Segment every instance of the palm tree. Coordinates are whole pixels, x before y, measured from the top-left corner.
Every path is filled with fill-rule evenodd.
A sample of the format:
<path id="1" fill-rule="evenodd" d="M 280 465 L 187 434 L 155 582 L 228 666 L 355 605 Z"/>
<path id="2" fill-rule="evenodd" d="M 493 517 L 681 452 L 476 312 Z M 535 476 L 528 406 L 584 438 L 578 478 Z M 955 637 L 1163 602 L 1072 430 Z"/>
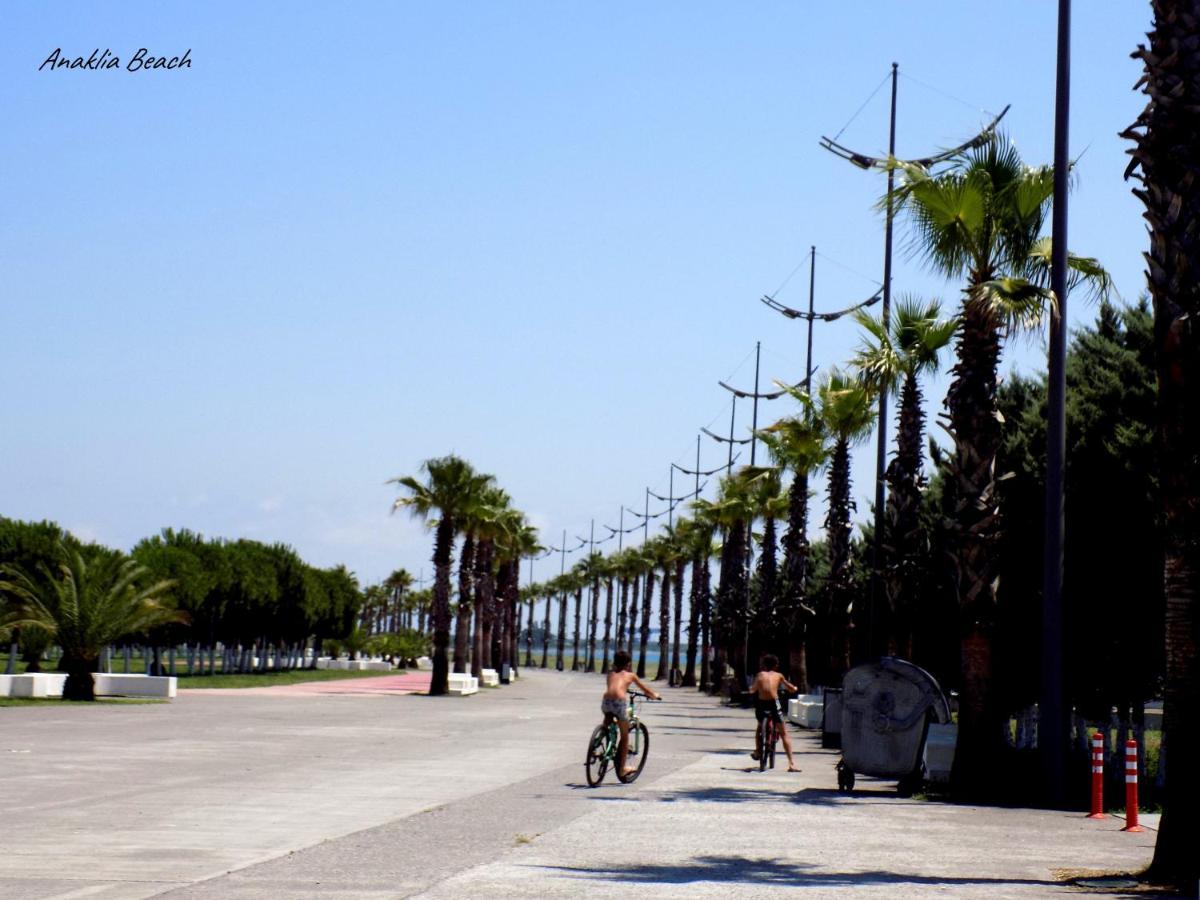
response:
<path id="1" fill-rule="evenodd" d="M 708 555 L 711 551 L 713 528 L 711 522 L 700 512 L 700 505 L 706 501 L 698 501 L 693 504 L 694 518 L 681 520 L 677 527 L 677 534 L 686 555 L 691 561 L 691 574 L 689 594 L 689 605 L 690 609 L 687 645 L 681 686 L 697 687 L 696 660 L 701 633 L 703 610 L 707 605 L 707 597 L 700 594 L 703 586 L 702 566 L 706 566 Z"/>
<path id="2" fill-rule="evenodd" d="M 597 630 L 599 610 L 599 587 L 604 565 L 603 556 L 598 552 L 592 552 L 583 562 L 583 573 L 589 591 L 588 618 L 586 641 L 586 657 L 583 670 L 587 672 L 595 672 L 595 657 Z"/>
<path id="3" fill-rule="evenodd" d="M 748 527 L 753 511 L 749 498 L 748 484 L 751 478 L 744 467 L 721 479 L 717 501 L 711 505 L 711 514 L 725 536 L 721 550 L 719 582 L 715 602 L 716 615 L 713 622 L 713 637 L 716 650 L 717 678 L 721 691 L 728 688 L 726 681 L 727 667 L 732 666 L 734 679 L 740 686 L 747 673 L 746 644 L 748 621 L 749 584 L 747 569 L 749 531 Z"/>
<path id="4" fill-rule="evenodd" d="M 574 597 L 574 622 L 572 671 L 579 671 L 583 669 L 583 660 L 580 654 L 581 628 L 581 611 L 583 592 L 588 582 L 586 567 L 586 561 L 582 561 L 573 565 L 571 587 Z"/>
<path id="5" fill-rule="evenodd" d="M 925 302 L 907 296 L 900 299 L 888 324 L 859 310 L 854 317 L 865 333 L 862 345 L 852 363 L 875 391 L 899 395 L 896 454 L 887 469 L 888 493 L 884 519 L 883 558 L 876 563 L 888 602 L 889 621 L 883 629 L 888 639 L 888 654 L 913 659 L 913 617 L 922 594 L 920 580 L 930 545 L 920 523 L 921 497 L 926 483 L 923 473 L 924 422 L 923 399 L 919 376 L 936 371 L 941 351 L 951 342 L 957 323 L 953 318 L 942 318 L 938 301 Z"/>
<path id="6" fill-rule="evenodd" d="M 496 608 L 496 543 L 505 533 L 511 511 L 509 495 L 500 488 L 490 487 L 482 492 L 473 510 L 476 539 L 474 568 L 475 612 L 472 636 L 472 655 L 471 672 L 473 677 L 480 678 L 484 668 L 493 668 L 493 636 Z"/>
<path id="7" fill-rule="evenodd" d="M 507 567 L 504 594 L 503 661 L 507 661 L 514 669 L 518 669 L 519 607 L 521 592 L 519 582 L 520 564 L 523 559 L 537 555 L 544 550 L 538 543 L 536 529 L 531 526 L 523 513 L 513 510 L 506 520 L 506 530 L 503 541 L 501 559 Z M 531 649 L 531 638 L 527 638 L 527 648 Z M 529 625 L 532 630 L 532 606 Z"/>
<path id="8" fill-rule="evenodd" d="M 411 628 L 412 624 L 410 620 L 411 610 L 409 606 L 407 593 L 413 582 L 413 578 L 408 571 L 402 568 L 394 571 L 385 579 L 383 585 L 389 595 L 390 603 L 391 630 L 396 631 L 399 627 Z"/>
<path id="9" fill-rule="evenodd" d="M 828 683 L 838 684 L 849 665 L 849 632 L 853 598 L 850 551 L 851 517 L 856 505 L 851 497 L 850 448 L 867 439 L 871 433 L 875 420 L 874 394 L 866 383 L 833 369 L 818 389 L 818 412 L 832 443 L 828 482 L 828 506 L 825 527 L 830 552 L 830 570 L 825 589 L 825 604 L 829 634 L 829 656 Z"/>
<path id="10" fill-rule="evenodd" d="M 657 538 L 655 549 L 655 561 L 662 570 L 662 576 L 659 615 L 659 662 L 655 680 L 664 680 L 668 678 L 670 665 L 671 582 L 677 562 L 682 558 L 672 533 L 668 532 Z"/>
<path id="11" fill-rule="evenodd" d="M 763 519 L 763 529 L 760 541 L 756 582 L 752 589 L 750 605 L 752 649 L 750 660 L 756 660 L 761 653 L 768 650 L 779 653 L 781 658 L 788 658 L 781 645 L 784 635 L 779 626 L 779 612 L 777 601 L 777 550 L 776 521 L 788 511 L 788 496 L 781 492 L 781 469 L 777 467 L 757 467 L 748 471 L 755 473 L 748 485 L 748 501 L 754 517 Z"/>
<path id="12" fill-rule="evenodd" d="M 93 673 L 97 671 L 102 650 L 124 638 L 161 625 L 186 621 L 187 615 L 164 602 L 174 582 L 167 580 L 148 582 L 148 569 L 120 554 L 102 554 L 87 562 L 80 551 L 60 543 L 57 549 L 58 560 L 54 570 L 42 563 L 34 574 L 16 566 L 0 566 L 0 595 L 9 597 L 12 607 L 6 617 L 6 627 L 31 627 L 52 633 L 63 652 L 61 667 L 67 671 L 63 700 L 91 701 L 95 699 Z"/>
<path id="13" fill-rule="evenodd" d="M 614 596 L 614 582 L 618 576 L 617 562 L 615 556 L 611 555 L 604 560 L 603 574 L 605 582 L 605 607 L 604 630 L 602 649 L 601 674 L 607 674 L 609 666 L 613 618 Z"/>
<path id="14" fill-rule="evenodd" d="M 564 670 L 564 662 L 568 596 L 574 589 L 574 577 L 572 573 L 564 573 L 553 581 L 559 598 L 559 608 L 556 659 L 556 668 L 559 672 Z"/>
<path id="15" fill-rule="evenodd" d="M 1053 167 L 1025 165 L 1013 144 L 1000 135 L 954 159 L 936 174 L 917 164 L 895 163 L 904 176 L 895 193 L 896 209 L 910 221 L 914 248 L 935 270 L 951 278 L 965 278 L 952 380 L 947 395 L 948 429 L 955 443 L 948 470 L 948 501 L 954 513 L 950 524 L 961 618 L 963 683 L 960 698 L 959 732 L 952 781 L 961 795 L 988 791 L 997 755 L 1004 749 L 1003 729 L 1007 716 L 993 687 L 993 642 L 996 625 L 996 562 L 994 548 L 1002 527 L 996 489 L 995 461 L 1002 435 L 997 409 L 997 374 L 1004 338 L 1039 323 L 1050 296 L 1047 286 L 1049 241 L 1041 236 L 1053 191 Z M 1068 257 L 1077 281 L 1105 292 L 1108 277 L 1093 259 Z"/>
<path id="16" fill-rule="evenodd" d="M 1195 226 L 1200 211 L 1194 162 L 1200 155 L 1200 144 L 1195 127 L 1196 87 L 1200 82 L 1200 58 L 1194 50 L 1200 37 L 1200 2 L 1196 0 L 1151 0 L 1154 22 L 1147 41 L 1134 55 L 1144 63 L 1143 89 L 1150 99 L 1136 123 L 1122 135 L 1136 142 L 1127 173 L 1143 183 L 1134 193 L 1142 200 L 1151 236 L 1147 273 L 1155 314 L 1155 344 L 1157 349 L 1160 479 L 1166 527 L 1165 568 L 1166 617 L 1165 622 L 1164 751 L 1168 741 L 1172 752 L 1152 870 L 1157 876 L 1191 887 L 1200 882 L 1200 854 L 1196 854 L 1195 827 L 1187 823 L 1200 800 L 1200 774 L 1182 758 L 1200 743 L 1200 667 L 1195 656 L 1200 629 L 1200 423 L 1200 376 L 1195 363 L 1200 357 L 1200 281 L 1196 276 L 1196 261 L 1200 259 L 1200 237 Z"/>
<path id="17" fill-rule="evenodd" d="M 458 599 L 454 643 L 453 672 L 465 674 L 472 649 L 471 632 L 476 542 L 475 532 L 479 510 L 477 503 L 473 503 L 468 511 L 464 514 L 461 526 L 464 533 L 458 568 Z"/>
<path id="18" fill-rule="evenodd" d="M 389 480 L 409 491 L 411 495 L 395 500 L 392 510 L 407 509 L 413 517 L 424 519 L 435 527 L 433 560 L 435 568 L 432 609 L 434 652 L 430 696 L 447 694 L 449 669 L 447 653 L 450 636 L 450 573 L 458 518 L 469 511 L 481 491 L 493 484 L 493 476 L 480 474 L 466 461 L 454 455 L 426 460 L 420 468 L 426 479 L 423 483 L 410 475 Z"/>
<path id="19" fill-rule="evenodd" d="M 640 678 L 646 678 L 646 656 L 649 638 L 657 559 L 656 538 L 651 538 L 638 548 L 638 558 L 646 581 L 642 600 L 639 639 L 639 650 L 636 674 Z"/>
<path id="20" fill-rule="evenodd" d="M 809 479 L 826 465 L 830 451 L 822 419 L 815 414 L 815 404 L 806 392 L 788 388 L 789 392 L 803 407 L 803 415 L 781 419 L 760 434 L 773 461 L 793 475 L 788 491 L 787 525 L 781 541 L 783 552 L 777 610 L 786 627 L 788 668 L 792 679 L 803 692 L 808 692 L 807 625 L 815 611 L 809 597 L 809 543 L 807 535 L 808 521 Z"/>

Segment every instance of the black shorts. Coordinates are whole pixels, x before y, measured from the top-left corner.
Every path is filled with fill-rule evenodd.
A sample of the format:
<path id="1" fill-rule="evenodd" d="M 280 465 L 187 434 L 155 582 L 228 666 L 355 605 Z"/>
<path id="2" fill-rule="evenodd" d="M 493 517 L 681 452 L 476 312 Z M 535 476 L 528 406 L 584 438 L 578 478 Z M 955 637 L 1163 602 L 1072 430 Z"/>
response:
<path id="1" fill-rule="evenodd" d="M 782 726 L 783 722 L 783 717 L 781 708 L 778 699 L 773 699 L 765 700 L 755 697 L 755 708 L 756 720 L 760 722 L 765 718 L 769 717 L 778 725 Z"/>

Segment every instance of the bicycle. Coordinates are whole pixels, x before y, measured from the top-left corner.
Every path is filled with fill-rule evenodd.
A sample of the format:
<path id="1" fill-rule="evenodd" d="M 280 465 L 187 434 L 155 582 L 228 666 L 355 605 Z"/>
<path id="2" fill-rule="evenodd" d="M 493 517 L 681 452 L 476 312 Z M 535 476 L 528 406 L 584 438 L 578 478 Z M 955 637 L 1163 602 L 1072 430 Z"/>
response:
<path id="1" fill-rule="evenodd" d="M 615 766 L 620 738 L 619 726 L 615 720 L 606 725 L 602 724 L 595 728 L 589 740 L 585 768 L 588 785 L 594 788 L 601 783 L 611 762 Z M 646 698 L 645 694 L 629 689 L 629 732 L 626 764 L 636 760 L 634 771 L 625 777 L 617 771 L 619 781 L 628 784 L 637 780 L 645 766 L 649 748 L 649 733 L 646 725 L 637 718 L 635 698 Z"/>
<path id="2" fill-rule="evenodd" d="M 769 766 L 773 770 L 775 766 L 776 748 L 779 738 L 779 732 L 773 716 L 768 715 L 760 722 L 756 731 L 756 747 L 760 773 Z"/>

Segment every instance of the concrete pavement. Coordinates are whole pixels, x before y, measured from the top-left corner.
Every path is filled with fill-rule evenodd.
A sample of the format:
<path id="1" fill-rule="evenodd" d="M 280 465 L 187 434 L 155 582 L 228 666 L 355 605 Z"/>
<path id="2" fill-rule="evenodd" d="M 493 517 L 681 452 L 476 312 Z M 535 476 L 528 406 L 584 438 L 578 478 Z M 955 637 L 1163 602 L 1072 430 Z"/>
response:
<path id="1" fill-rule="evenodd" d="M 692 691 L 666 690 L 669 703 L 644 707 L 652 738 L 649 763 L 638 784 L 585 788 L 581 763 L 587 735 L 598 716 L 599 676 L 533 671 L 514 685 L 464 698 L 379 695 L 183 693 L 170 705 L 0 709 L 0 812 L 6 825 L 0 865 L 0 897 L 48 900 L 174 897 L 246 898 L 523 897 L 641 894 L 666 897 L 761 896 L 794 890 L 810 897 L 841 895 L 1027 897 L 1079 894 L 1056 880 L 1057 870 L 1138 870 L 1150 859 L 1155 833 L 1122 834 L 1118 820 L 1099 822 L 1057 812 L 965 807 L 899 799 L 892 784 L 862 779 L 854 796 L 836 794 L 835 756 L 795 731 L 803 774 L 747 772 L 752 714 L 724 708 Z"/>

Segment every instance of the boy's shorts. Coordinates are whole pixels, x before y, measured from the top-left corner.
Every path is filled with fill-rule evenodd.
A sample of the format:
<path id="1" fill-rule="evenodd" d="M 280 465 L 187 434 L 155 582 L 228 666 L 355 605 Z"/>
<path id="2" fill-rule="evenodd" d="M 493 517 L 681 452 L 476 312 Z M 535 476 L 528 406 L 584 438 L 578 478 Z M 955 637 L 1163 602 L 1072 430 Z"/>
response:
<path id="1" fill-rule="evenodd" d="M 629 722 L 628 702 L 626 700 L 606 698 L 602 700 L 601 709 L 602 713 L 612 716 L 619 721 Z"/>
<path id="2" fill-rule="evenodd" d="M 783 725 L 783 720 L 782 711 L 778 699 L 770 699 L 766 700 L 755 697 L 755 712 L 757 721 L 761 722 L 765 718 L 769 717 L 775 721 L 777 725 Z"/>

